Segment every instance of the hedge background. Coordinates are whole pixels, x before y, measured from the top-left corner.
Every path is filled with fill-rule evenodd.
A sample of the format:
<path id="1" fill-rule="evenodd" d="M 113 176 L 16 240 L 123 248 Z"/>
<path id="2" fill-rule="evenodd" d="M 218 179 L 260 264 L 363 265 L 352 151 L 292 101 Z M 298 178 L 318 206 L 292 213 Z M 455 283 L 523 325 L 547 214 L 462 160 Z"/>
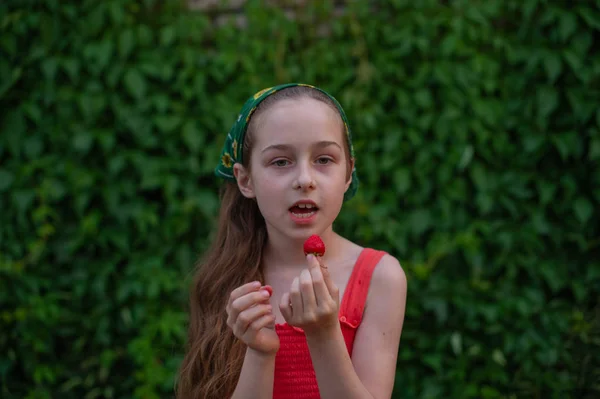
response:
<path id="1" fill-rule="evenodd" d="M 174 1 L 3 0 L 0 4 L 0 392 L 1 398 L 170 398 L 186 332 L 187 279 L 195 258 L 206 248 L 218 207 L 217 182 L 212 173 L 223 139 L 245 98 L 259 89 L 289 80 L 318 84 L 336 95 L 348 112 L 354 134 L 361 187 L 357 197 L 345 205 L 336 228 L 358 243 L 389 251 L 400 259 L 409 277 L 408 305 L 396 376 L 395 398 L 599 398 L 600 386 L 600 1 L 496 0 L 332 2 L 326 1 L 285 2 L 295 18 L 279 6 L 250 1 L 238 13 L 190 12 Z M 246 28 L 237 27 L 243 13 Z"/>

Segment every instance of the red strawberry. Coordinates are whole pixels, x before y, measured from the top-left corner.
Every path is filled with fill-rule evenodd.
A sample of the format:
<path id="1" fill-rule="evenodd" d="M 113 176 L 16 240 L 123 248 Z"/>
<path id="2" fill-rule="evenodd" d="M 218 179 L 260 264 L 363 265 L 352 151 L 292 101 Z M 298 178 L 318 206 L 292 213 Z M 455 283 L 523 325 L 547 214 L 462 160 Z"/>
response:
<path id="1" fill-rule="evenodd" d="M 260 288 L 266 290 L 269 294 L 269 296 L 272 296 L 273 292 L 273 290 L 271 286 L 269 285 L 265 285 Z"/>
<path id="2" fill-rule="evenodd" d="M 317 235 L 312 235 L 305 241 L 303 247 L 305 255 L 312 254 L 316 256 L 323 256 L 325 252 L 325 245 L 321 238 Z"/>

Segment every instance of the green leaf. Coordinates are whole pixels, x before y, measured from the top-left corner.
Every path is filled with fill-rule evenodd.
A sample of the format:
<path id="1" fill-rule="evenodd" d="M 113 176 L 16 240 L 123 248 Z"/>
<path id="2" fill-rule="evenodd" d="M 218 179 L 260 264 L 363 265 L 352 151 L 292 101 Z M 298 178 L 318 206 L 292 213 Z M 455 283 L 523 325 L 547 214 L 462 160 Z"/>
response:
<path id="1" fill-rule="evenodd" d="M 99 69 L 104 69 L 109 63 L 112 57 L 114 48 L 114 43 L 110 40 L 104 40 L 96 46 L 96 58 Z"/>
<path id="2" fill-rule="evenodd" d="M 563 56 L 574 72 L 578 75 L 580 72 L 581 66 L 581 62 L 582 62 L 580 58 L 576 53 L 569 49 L 568 49 L 563 52 Z"/>
<path id="3" fill-rule="evenodd" d="M 565 132 L 556 135 L 552 137 L 552 142 L 557 149 L 558 149 L 562 159 L 565 160 L 570 156 L 579 156 L 582 149 L 578 133 L 576 132 Z"/>
<path id="4" fill-rule="evenodd" d="M 595 131 L 598 136 L 598 137 L 592 139 L 590 143 L 589 153 L 588 154 L 588 158 L 590 161 L 594 161 L 600 158 L 600 131 L 596 130 Z"/>
<path id="5" fill-rule="evenodd" d="M 29 159 L 34 159 L 38 157 L 41 153 L 44 147 L 44 144 L 42 140 L 39 136 L 32 136 L 25 140 L 24 147 L 24 152 Z"/>
<path id="6" fill-rule="evenodd" d="M 83 131 L 75 135 L 73 142 L 73 147 L 78 151 L 83 153 L 87 153 L 90 149 L 93 143 L 93 135 L 88 132 Z"/>
<path id="7" fill-rule="evenodd" d="M 460 333 L 458 332 L 454 332 L 451 336 L 450 340 L 452 349 L 455 355 L 459 355 L 462 354 L 462 337 Z"/>
<path id="8" fill-rule="evenodd" d="M 43 73 L 47 81 L 54 81 L 58 67 L 58 61 L 56 58 L 52 57 L 53 58 L 48 58 L 43 61 L 41 67 Z"/>
<path id="9" fill-rule="evenodd" d="M 152 31 L 149 27 L 144 25 L 139 25 L 138 28 L 137 34 L 139 42 L 142 46 L 150 46 L 152 45 L 153 37 Z"/>
<path id="10" fill-rule="evenodd" d="M 157 127 L 162 131 L 167 133 L 172 131 L 176 129 L 179 125 L 181 121 L 180 117 L 173 115 L 160 115 L 156 117 L 155 116 L 154 121 Z"/>
<path id="11" fill-rule="evenodd" d="M 124 82 L 127 89 L 130 95 L 139 100 L 145 96 L 146 90 L 146 83 L 143 77 L 137 70 L 133 69 L 129 69 L 126 73 L 124 77 Z"/>
<path id="12" fill-rule="evenodd" d="M 429 91 L 425 89 L 421 89 L 416 92 L 414 96 L 415 96 L 415 101 L 417 105 L 424 109 L 427 109 L 431 107 L 433 103 L 433 99 L 430 92 Z"/>
<path id="13" fill-rule="evenodd" d="M 156 78 L 160 78 L 161 76 L 161 69 L 158 65 L 150 63 L 143 63 L 139 65 L 139 69 L 146 75 L 150 77 Z"/>
<path id="14" fill-rule="evenodd" d="M 495 349 L 492 353 L 492 357 L 493 361 L 501 366 L 505 366 L 506 364 L 506 360 L 504 355 L 502 351 L 498 349 Z"/>
<path id="15" fill-rule="evenodd" d="M 544 278 L 545 281 L 548 285 L 553 293 L 556 293 L 564 287 L 568 282 L 568 277 L 564 271 L 566 270 L 560 268 L 560 266 L 555 264 L 548 263 L 539 269 L 540 273 Z"/>
<path id="16" fill-rule="evenodd" d="M 555 82 L 559 76 L 562 70 L 562 64 L 560 56 L 556 53 L 552 52 L 548 52 L 544 57 L 544 66 L 546 70 L 547 75 L 551 82 Z"/>
<path id="17" fill-rule="evenodd" d="M 440 46 L 441 52 L 444 55 L 448 56 L 452 54 L 456 51 L 458 39 L 457 35 L 447 34 L 442 41 Z"/>
<path id="18" fill-rule="evenodd" d="M 461 158 L 458 165 L 458 169 L 460 170 L 464 170 L 470 163 L 473 157 L 474 151 L 473 146 L 469 145 L 467 145 L 463 151 Z"/>
<path id="19" fill-rule="evenodd" d="M 557 188 L 556 184 L 551 183 L 544 181 L 538 181 L 537 188 L 539 193 L 540 201 L 541 205 L 547 205 L 553 200 L 556 193 Z"/>
<path id="20" fill-rule="evenodd" d="M 13 201 L 21 213 L 26 212 L 32 204 L 35 197 L 35 192 L 32 190 L 13 190 Z"/>
<path id="21" fill-rule="evenodd" d="M 16 68 L 12 70 L 11 77 L 7 78 L 3 76 L 1 81 L 0 82 L 0 98 L 2 98 L 9 90 L 12 86 L 18 82 L 22 75 L 23 70 L 20 68 Z"/>
<path id="22" fill-rule="evenodd" d="M 580 197 L 575 200 L 574 205 L 575 214 L 580 222 L 584 224 L 589 220 L 593 213 L 594 208 L 590 202 L 590 201 L 582 197 Z"/>
<path id="23" fill-rule="evenodd" d="M 409 224 L 412 228 L 412 231 L 417 235 L 419 235 L 426 231 L 431 225 L 431 216 L 430 212 L 426 209 L 417 209 L 410 213 L 409 220 Z"/>
<path id="24" fill-rule="evenodd" d="M 493 197 L 489 194 L 485 192 L 479 192 L 475 198 L 475 202 L 480 212 L 485 215 L 489 213 L 493 209 L 494 205 L 494 201 Z"/>
<path id="25" fill-rule="evenodd" d="M 496 389 L 490 386 L 483 386 L 481 389 L 481 399 L 499 399 L 503 398 L 502 394 Z"/>
<path id="26" fill-rule="evenodd" d="M 118 43 L 118 49 L 120 57 L 124 59 L 128 58 L 133 48 L 134 44 L 134 34 L 131 29 L 127 29 L 122 32 L 119 36 Z"/>
<path id="27" fill-rule="evenodd" d="M 15 178 L 13 174 L 7 170 L 3 169 L 0 169 L 0 192 L 6 191 L 12 184 L 14 182 Z"/>
<path id="28" fill-rule="evenodd" d="M 471 177 L 477 188 L 477 189 L 482 190 L 486 190 L 488 186 L 486 176 L 486 172 L 480 165 L 476 164 L 474 166 L 470 168 L 470 173 Z"/>
<path id="29" fill-rule="evenodd" d="M 567 11 L 563 11 L 560 15 L 559 24 L 559 31 L 562 41 L 566 41 L 577 29 L 577 19 L 575 14 Z"/>
<path id="30" fill-rule="evenodd" d="M 3 35 L 0 39 L 0 48 L 4 49 L 6 52 L 10 57 L 10 58 L 14 57 L 17 53 L 18 49 L 17 41 L 17 37 L 13 36 Z M 6 20 L 2 21 L 6 23 Z"/>
<path id="31" fill-rule="evenodd" d="M 111 16 L 113 24 L 117 26 L 123 23 L 125 19 L 125 14 L 123 5 L 118 2 L 119 1 L 114 1 L 109 4 L 109 6 L 108 10 Z"/>
<path id="32" fill-rule="evenodd" d="M 162 46 L 171 46 L 175 40 L 176 38 L 176 31 L 174 27 L 172 26 L 167 26 L 162 29 L 160 36 L 160 41 Z"/>
<path id="33" fill-rule="evenodd" d="M 529 153 L 538 151 L 543 145 L 546 141 L 546 137 L 541 135 L 536 135 L 530 134 L 523 138 L 524 150 Z"/>
<path id="34" fill-rule="evenodd" d="M 192 153 L 197 153 L 200 149 L 204 142 L 204 135 L 197 129 L 194 121 L 187 121 L 182 130 L 182 137 L 185 143 L 190 149 Z"/>
<path id="35" fill-rule="evenodd" d="M 546 86 L 539 89 L 537 93 L 539 116 L 542 118 L 546 118 L 555 110 L 558 105 L 558 95 L 557 91 L 552 87 Z"/>
<path id="36" fill-rule="evenodd" d="M 600 13 L 596 7 L 596 9 L 583 6 L 579 6 L 578 9 L 578 13 L 587 24 L 593 29 L 600 30 Z"/>
<path id="37" fill-rule="evenodd" d="M 394 188 L 398 194 L 402 194 L 406 193 L 409 189 L 411 185 L 411 181 L 410 170 L 403 168 L 399 168 L 394 171 Z"/>
<path id="38" fill-rule="evenodd" d="M 65 71 L 69 76 L 72 82 L 76 82 L 79 78 L 80 64 L 79 60 L 71 58 L 66 58 L 62 60 L 62 66 Z"/>
<path id="39" fill-rule="evenodd" d="M 23 111 L 24 109 L 26 115 L 34 122 L 38 123 L 41 121 L 42 117 L 42 112 L 40 106 L 36 103 L 32 102 L 28 102 L 23 105 Z"/>

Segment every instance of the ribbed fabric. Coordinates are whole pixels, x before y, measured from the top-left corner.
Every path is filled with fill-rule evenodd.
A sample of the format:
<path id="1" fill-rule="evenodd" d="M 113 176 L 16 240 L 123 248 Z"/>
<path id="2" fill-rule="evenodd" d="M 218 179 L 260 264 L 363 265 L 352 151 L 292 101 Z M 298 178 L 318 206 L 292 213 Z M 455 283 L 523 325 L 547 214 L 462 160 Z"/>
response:
<path id="1" fill-rule="evenodd" d="M 276 331 L 280 339 L 280 348 L 276 356 L 275 366 L 273 399 L 316 399 L 320 398 L 318 386 L 306 338 L 302 329 L 285 324 L 276 324 Z M 361 322 L 373 270 L 385 252 L 365 248 L 360 254 L 354 267 L 340 305 L 339 318 L 342 331 L 348 351 L 351 357 L 356 331 Z"/>

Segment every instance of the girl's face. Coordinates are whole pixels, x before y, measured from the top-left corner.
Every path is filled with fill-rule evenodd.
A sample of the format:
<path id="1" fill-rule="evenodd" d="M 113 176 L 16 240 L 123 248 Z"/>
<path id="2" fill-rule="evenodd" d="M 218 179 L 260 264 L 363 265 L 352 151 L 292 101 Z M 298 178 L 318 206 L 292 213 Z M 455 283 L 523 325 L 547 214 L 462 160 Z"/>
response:
<path id="1" fill-rule="evenodd" d="M 243 170 L 237 177 L 242 192 L 245 196 L 256 198 L 258 206 L 265 219 L 270 234 L 282 234 L 293 239 L 302 239 L 311 234 L 321 234 L 330 227 L 340 211 L 343 201 L 344 194 L 351 182 L 345 148 L 346 144 L 342 122 L 338 113 L 323 102 L 309 98 L 302 97 L 297 99 L 288 99 L 279 101 L 259 115 L 255 125 L 249 172 Z"/>

